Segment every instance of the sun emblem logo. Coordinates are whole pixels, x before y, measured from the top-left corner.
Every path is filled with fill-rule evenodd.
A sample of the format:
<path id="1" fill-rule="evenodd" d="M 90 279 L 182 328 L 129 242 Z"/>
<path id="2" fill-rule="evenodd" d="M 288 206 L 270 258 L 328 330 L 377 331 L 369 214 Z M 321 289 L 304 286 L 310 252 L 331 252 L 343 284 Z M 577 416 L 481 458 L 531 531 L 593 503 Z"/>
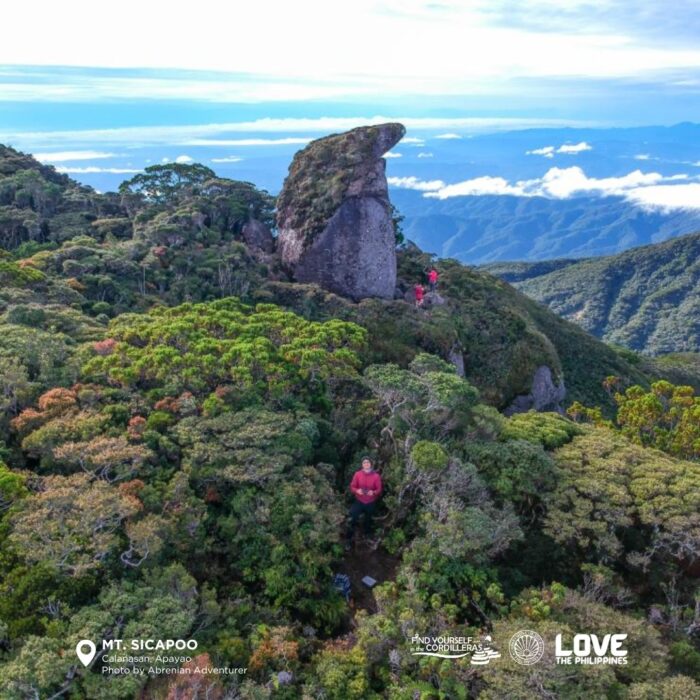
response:
<path id="1" fill-rule="evenodd" d="M 540 661 L 544 654 L 544 642 L 541 636 L 537 632 L 530 630 L 521 630 L 513 635 L 509 644 L 509 651 L 513 659 L 518 663 L 522 665 L 531 665 Z"/>

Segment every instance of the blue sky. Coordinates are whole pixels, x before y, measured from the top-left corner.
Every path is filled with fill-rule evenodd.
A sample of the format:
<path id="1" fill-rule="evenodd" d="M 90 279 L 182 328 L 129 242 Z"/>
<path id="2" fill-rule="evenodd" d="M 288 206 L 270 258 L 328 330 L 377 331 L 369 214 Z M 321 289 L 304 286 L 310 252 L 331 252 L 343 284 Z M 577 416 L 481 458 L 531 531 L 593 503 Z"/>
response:
<path id="1" fill-rule="evenodd" d="M 204 103 L 210 106 L 229 105 L 252 117 L 255 105 L 264 105 L 265 117 L 288 113 L 294 104 L 303 104 L 309 116 L 325 116 L 318 109 L 365 110 L 372 105 L 417 117 L 421 113 L 541 116 L 552 113 L 556 116 L 628 123 L 668 123 L 692 118 L 700 106 L 700 6 L 693 0 L 676 0 L 671 6 L 654 0 L 448 0 L 356 0 L 352 3 L 315 0 L 282 3 L 275 0 L 224 4 L 210 0 L 179 5 L 161 0 L 122 0 L 107 13 L 102 5 L 91 0 L 40 1 L 33 3 L 14 3 L 4 9 L 4 26 L 25 29 L 5 32 L 0 47 L 0 105 L 4 126 L 16 126 L 27 116 L 18 105 L 78 105 L 150 103 L 150 120 L 161 113 L 157 103 Z"/>

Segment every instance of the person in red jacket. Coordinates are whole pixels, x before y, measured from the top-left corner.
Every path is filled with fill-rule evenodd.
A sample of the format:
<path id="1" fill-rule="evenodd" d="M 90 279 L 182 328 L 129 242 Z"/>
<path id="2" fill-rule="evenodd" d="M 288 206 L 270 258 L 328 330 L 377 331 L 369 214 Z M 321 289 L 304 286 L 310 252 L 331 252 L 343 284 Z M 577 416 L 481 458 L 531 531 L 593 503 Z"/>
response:
<path id="1" fill-rule="evenodd" d="M 363 457 L 361 469 L 355 472 L 350 485 L 350 490 L 356 499 L 350 510 L 350 521 L 347 536 L 346 549 L 351 547 L 356 526 L 360 517 L 364 514 L 364 535 L 369 538 L 372 532 L 372 517 L 378 500 L 382 493 L 383 487 L 381 477 L 373 468 L 372 462 L 369 457 Z"/>
<path id="2" fill-rule="evenodd" d="M 438 279 L 438 273 L 435 268 L 431 268 L 428 274 L 428 280 L 431 293 L 434 292 L 436 288 Z"/>
<path id="3" fill-rule="evenodd" d="M 416 306 L 419 307 L 423 305 L 424 291 L 425 293 L 424 287 L 419 283 L 415 285 L 414 290 Z"/>

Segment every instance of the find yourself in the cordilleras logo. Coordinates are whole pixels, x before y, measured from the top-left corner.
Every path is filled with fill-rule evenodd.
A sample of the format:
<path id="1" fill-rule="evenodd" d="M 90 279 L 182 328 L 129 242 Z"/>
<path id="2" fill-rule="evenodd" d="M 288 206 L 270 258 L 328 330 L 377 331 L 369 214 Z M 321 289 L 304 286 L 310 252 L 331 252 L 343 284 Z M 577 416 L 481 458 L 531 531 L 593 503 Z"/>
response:
<path id="1" fill-rule="evenodd" d="M 486 665 L 493 659 L 501 658 L 501 654 L 491 646 L 492 639 L 490 635 L 486 635 L 484 639 L 481 650 L 474 653 L 471 659 L 471 665 Z"/>
<path id="2" fill-rule="evenodd" d="M 493 647 L 491 635 L 487 635 L 481 639 L 470 637 L 424 637 L 416 635 L 411 638 L 411 655 L 430 656 L 448 659 L 459 659 L 471 655 L 471 665 L 486 665 L 492 660 L 502 657 L 500 652 Z"/>
<path id="3" fill-rule="evenodd" d="M 512 637 L 509 644 L 509 651 L 512 658 L 518 663 L 522 665 L 531 665 L 540 661 L 544 654 L 544 642 L 541 636 L 537 632 L 530 630 L 522 630 L 515 633 Z"/>

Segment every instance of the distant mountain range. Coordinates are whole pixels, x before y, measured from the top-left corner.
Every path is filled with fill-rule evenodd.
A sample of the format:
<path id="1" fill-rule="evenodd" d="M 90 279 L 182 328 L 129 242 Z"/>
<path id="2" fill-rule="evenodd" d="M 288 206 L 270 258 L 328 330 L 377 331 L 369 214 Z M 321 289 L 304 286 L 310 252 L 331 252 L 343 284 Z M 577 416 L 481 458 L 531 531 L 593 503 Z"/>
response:
<path id="1" fill-rule="evenodd" d="M 454 197 L 444 200 L 424 198 L 419 191 L 392 190 L 392 200 L 405 218 L 402 224 L 404 235 L 422 248 L 443 257 L 452 257 L 464 262 L 474 264 L 516 260 L 532 261 L 556 258 L 580 258 L 615 254 L 636 246 L 659 242 L 700 229 L 700 210 L 677 209 L 667 212 L 660 209 L 649 210 L 633 204 L 620 197 L 578 197 L 563 199 L 501 195 L 489 195 Z"/>
<path id="2" fill-rule="evenodd" d="M 532 298 L 545 304 L 553 311 L 606 341 L 653 355 L 670 352 L 700 351 L 700 232 L 659 243 L 632 249 L 617 255 L 585 260 L 553 260 L 545 262 L 494 263 L 483 268 L 512 284 Z"/>

